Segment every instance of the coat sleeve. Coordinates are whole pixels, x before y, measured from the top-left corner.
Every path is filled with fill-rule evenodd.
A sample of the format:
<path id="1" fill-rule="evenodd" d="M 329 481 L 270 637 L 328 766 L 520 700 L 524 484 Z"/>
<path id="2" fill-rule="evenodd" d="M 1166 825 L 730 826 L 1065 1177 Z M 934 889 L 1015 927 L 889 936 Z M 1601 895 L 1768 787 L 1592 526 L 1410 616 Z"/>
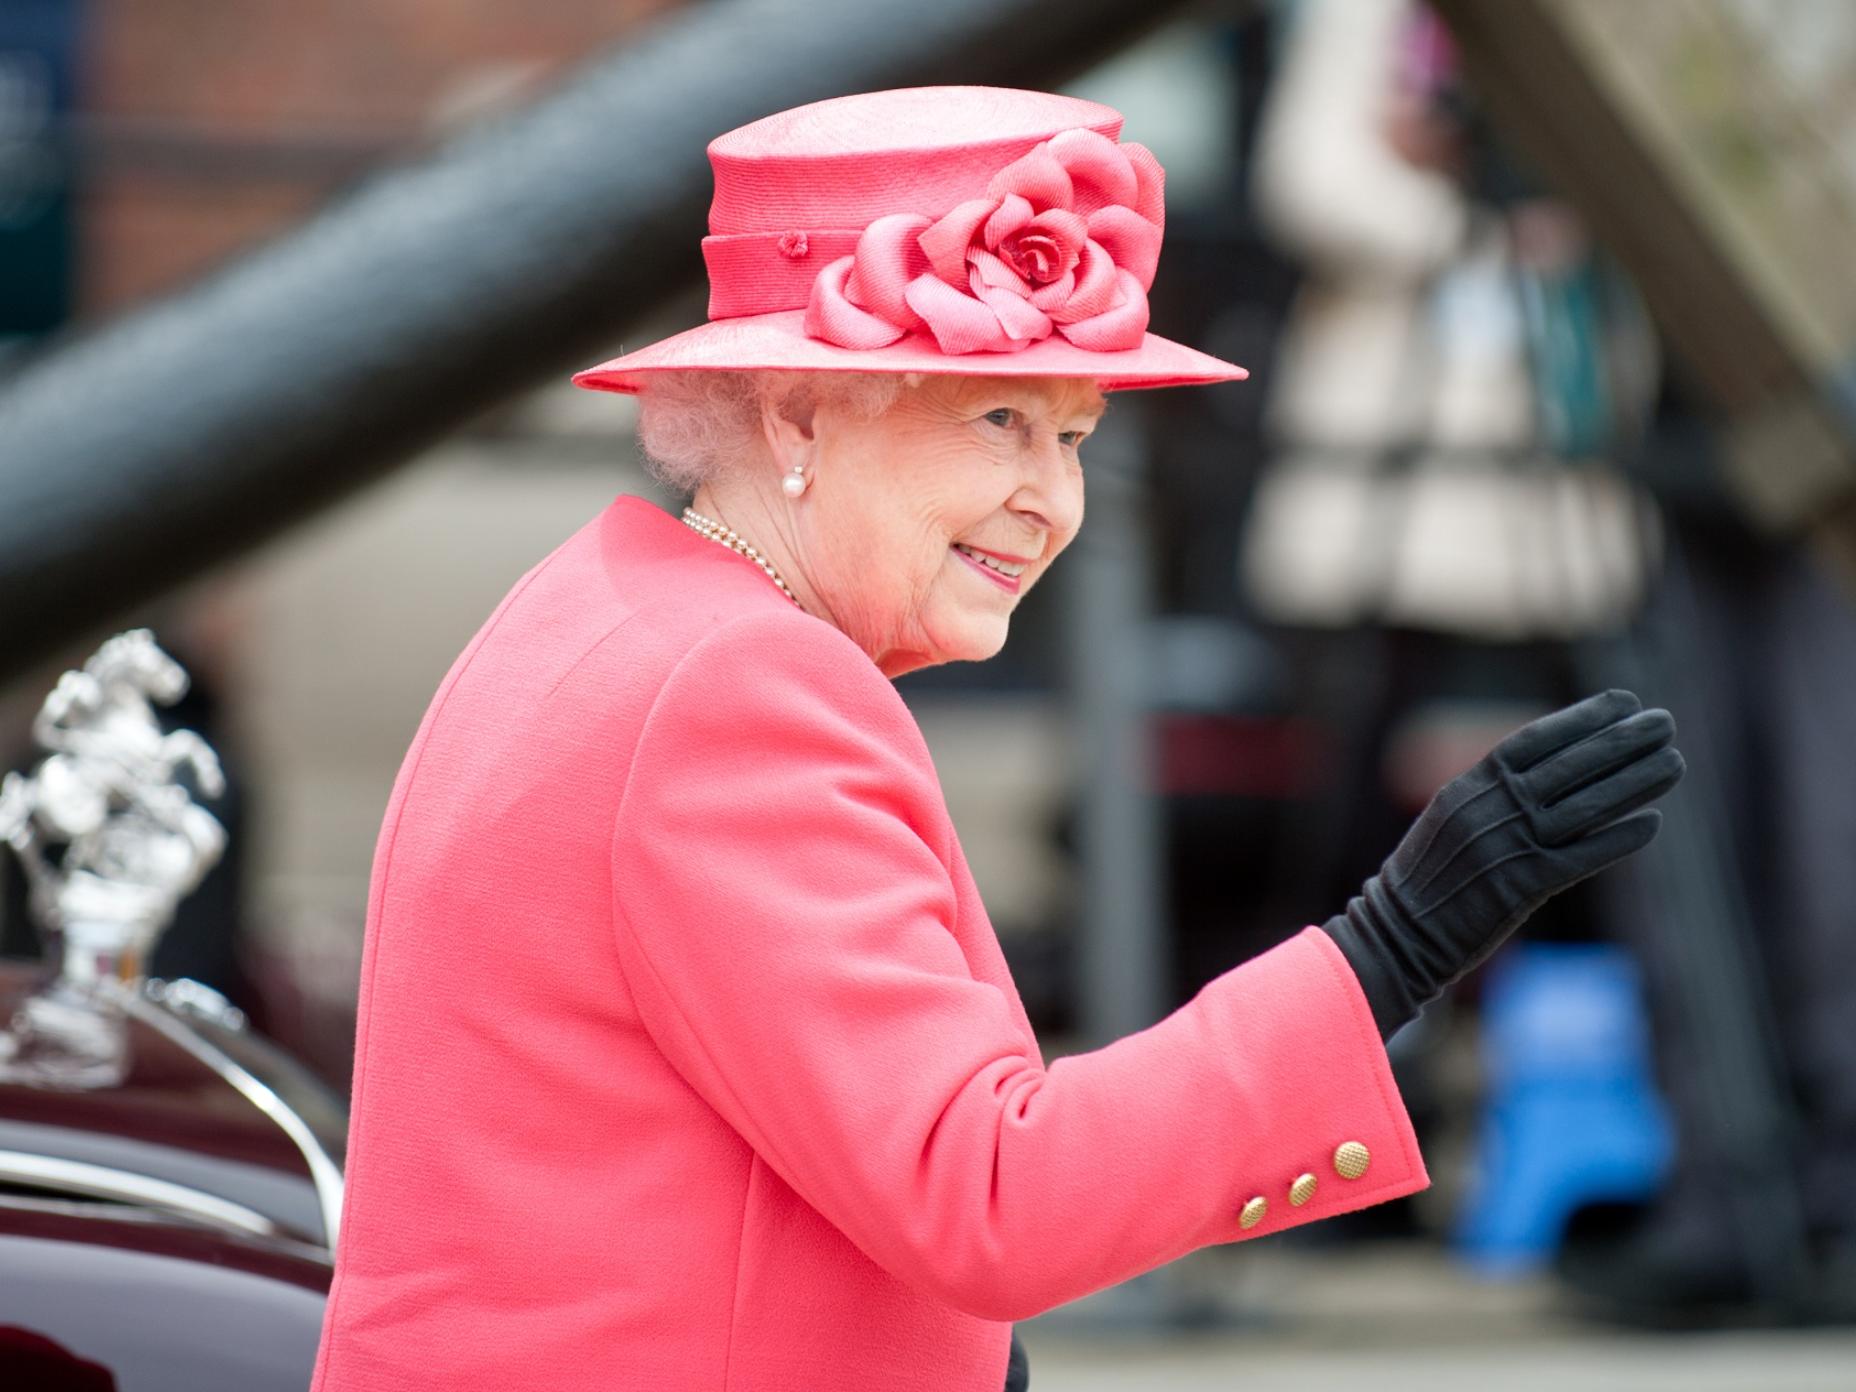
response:
<path id="1" fill-rule="evenodd" d="M 1236 1241 L 1410 1193 L 1429 1183 L 1366 1001 L 1340 952 L 1315 928 L 1220 976 L 1155 1026 L 1045 1067 L 999 989 L 972 976 L 953 931 L 956 904 L 944 803 L 925 744 L 896 690 L 844 634 L 788 615 L 752 615 L 706 636 L 677 664 L 643 725 L 613 833 L 614 924 L 622 970 L 644 1025 L 674 1067 L 788 1185 L 894 1277 L 982 1319 L 1019 1320 L 1142 1273 L 1207 1244 Z M 1366 1172 L 1343 1179 L 1334 1157 L 1346 1142 L 1365 1148 Z M 1290 1186 L 1311 1174 L 1313 1197 L 1295 1204 Z M 1247 1228 L 1241 1215 L 1259 1197 L 1266 1215 Z M 1360 1150 L 1348 1150 L 1339 1167 L 1356 1171 Z"/>

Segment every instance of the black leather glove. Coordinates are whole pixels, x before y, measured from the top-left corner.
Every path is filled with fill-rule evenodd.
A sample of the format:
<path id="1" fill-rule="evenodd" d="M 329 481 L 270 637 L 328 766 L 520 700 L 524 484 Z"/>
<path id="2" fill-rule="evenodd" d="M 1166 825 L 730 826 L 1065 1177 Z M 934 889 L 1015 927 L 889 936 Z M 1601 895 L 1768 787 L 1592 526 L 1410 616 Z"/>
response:
<path id="1" fill-rule="evenodd" d="M 1661 812 L 1641 807 L 1671 789 L 1684 774 L 1684 761 L 1672 744 L 1676 726 L 1666 709 L 1645 710 L 1630 691 L 1611 690 L 1534 721 L 1502 740 L 1472 768 L 1443 787 L 1348 909 L 1323 925 L 1352 964 L 1385 1039 L 1486 958 L 1549 897 L 1648 844 L 1660 826 Z"/>

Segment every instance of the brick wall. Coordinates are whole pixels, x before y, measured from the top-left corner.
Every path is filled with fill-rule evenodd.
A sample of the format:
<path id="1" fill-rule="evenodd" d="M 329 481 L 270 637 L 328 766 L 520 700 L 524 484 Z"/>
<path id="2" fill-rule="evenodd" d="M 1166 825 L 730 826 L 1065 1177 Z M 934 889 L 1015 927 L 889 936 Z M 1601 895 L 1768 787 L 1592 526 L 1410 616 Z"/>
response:
<path id="1" fill-rule="evenodd" d="M 221 259 L 297 223 L 355 177 L 471 112 L 539 90 L 679 0 L 221 0 L 87 0 L 87 32 L 79 80 L 81 159 L 77 212 L 80 244 L 78 315 L 96 318 L 194 278 Z"/>

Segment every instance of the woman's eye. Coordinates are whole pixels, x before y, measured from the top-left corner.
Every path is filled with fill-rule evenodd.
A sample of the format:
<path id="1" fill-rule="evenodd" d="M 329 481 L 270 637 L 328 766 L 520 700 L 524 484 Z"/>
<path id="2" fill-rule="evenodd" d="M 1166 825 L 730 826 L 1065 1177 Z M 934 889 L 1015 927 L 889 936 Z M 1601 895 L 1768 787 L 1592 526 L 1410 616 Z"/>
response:
<path id="1" fill-rule="evenodd" d="M 989 412 L 985 415 L 984 419 L 1002 427 L 1009 427 L 1014 424 L 1017 415 L 1016 411 L 1010 408 L 1000 408 Z"/>
<path id="2" fill-rule="evenodd" d="M 1087 432 L 1074 431 L 1062 433 L 1059 438 L 1067 448 L 1078 448 L 1082 442 L 1087 436 Z"/>

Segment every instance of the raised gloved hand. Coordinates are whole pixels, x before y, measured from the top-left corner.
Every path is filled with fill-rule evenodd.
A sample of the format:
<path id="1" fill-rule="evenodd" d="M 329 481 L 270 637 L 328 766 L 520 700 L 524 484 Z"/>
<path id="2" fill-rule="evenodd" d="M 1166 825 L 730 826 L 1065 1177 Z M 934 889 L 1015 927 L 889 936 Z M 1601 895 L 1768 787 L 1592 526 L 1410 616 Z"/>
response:
<path id="1" fill-rule="evenodd" d="M 1666 709 L 1644 710 L 1633 693 L 1612 689 L 1532 722 L 1502 740 L 1472 768 L 1443 787 L 1348 909 L 1323 925 L 1354 967 L 1384 1039 L 1417 1015 L 1422 1007 L 1492 954 L 1502 941 L 1549 897 L 1648 844 L 1660 826 L 1661 812 L 1641 807 L 1671 789 L 1684 774 L 1684 761 L 1672 744 L 1676 726 Z"/>

